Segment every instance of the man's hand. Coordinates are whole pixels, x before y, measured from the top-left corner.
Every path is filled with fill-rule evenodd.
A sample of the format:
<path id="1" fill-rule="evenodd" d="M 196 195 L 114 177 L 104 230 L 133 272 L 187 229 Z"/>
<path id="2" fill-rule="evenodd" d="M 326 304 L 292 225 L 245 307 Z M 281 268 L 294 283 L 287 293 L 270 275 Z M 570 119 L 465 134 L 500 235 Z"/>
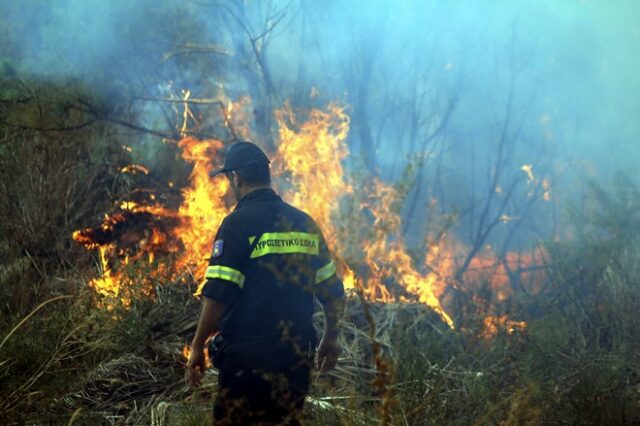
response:
<path id="1" fill-rule="evenodd" d="M 338 324 L 344 310 L 344 302 L 343 298 L 339 298 L 322 303 L 322 307 L 325 318 L 324 330 L 322 339 L 318 348 L 316 359 L 316 367 L 323 373 L 332 370 L 336 365 L 338 357 L 341 351 L 338 343 L 339 329 Z"/>
<path id="2" fill-rule="evenodd" d="M 198 387 L 204 374 L 205 368 L 205 355 L 202 348 L 193 347 L 186 365 L 185 376 L 185 381 L 189 386 L 194 387 Z"/>
<path id="3" fill-rule="evenodd" d="M 199 386 L 206 367 L 205 361 L 204 346 L 207 339 L 217 330 L 221 319 L 226 311 L 226 305 L 223 304 L 207 297 L 203 297 L 203 304 L 195 335 L 193 339 L 191 347 L 192 349 L 186 367 L 185 376 L 185 380 L 187 384 L 193 387 Z"/>
<path id="4" fill-rule="evenodd" d="M 316 368 L 320 370 L 321 374 L 331 370 L 336 367 L 337 361 L 341 351 L 339 346 L 336 340 L 323 337 L 321 341 L 317 351 L 316 362 Z"/>

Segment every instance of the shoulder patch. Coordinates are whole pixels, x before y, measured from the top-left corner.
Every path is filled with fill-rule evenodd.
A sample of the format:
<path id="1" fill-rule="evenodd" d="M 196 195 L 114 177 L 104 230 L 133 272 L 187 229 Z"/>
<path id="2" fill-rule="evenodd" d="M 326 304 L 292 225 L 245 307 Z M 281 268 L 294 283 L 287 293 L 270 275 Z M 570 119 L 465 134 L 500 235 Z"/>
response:
<path id="1" fill-rule="evenodd" d="M 221 256 L 223 251 L 223 240 L 216 240 L 214 243 L 213 247 L 212 256 L 213 257 L 215 258 Z"/>

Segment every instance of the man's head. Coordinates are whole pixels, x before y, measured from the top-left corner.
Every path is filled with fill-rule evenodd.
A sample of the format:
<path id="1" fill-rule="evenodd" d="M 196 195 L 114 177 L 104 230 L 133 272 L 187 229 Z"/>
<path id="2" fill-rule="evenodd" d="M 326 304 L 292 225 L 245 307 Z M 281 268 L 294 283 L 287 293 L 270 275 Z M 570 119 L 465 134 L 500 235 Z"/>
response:
<path id="1" fill-rule="evenodd" d="M 261 149 L 253 143 L 247 142 L 239 142 L 231 146 L 225 157 L 224 167 L 211 173 L 211 176 L 215 176 L 224 172 L 230 180 L 232 190 L 237 200 L 239 200 L 254 189 L 270 187 L 270 178 L 269 159 Z"/>

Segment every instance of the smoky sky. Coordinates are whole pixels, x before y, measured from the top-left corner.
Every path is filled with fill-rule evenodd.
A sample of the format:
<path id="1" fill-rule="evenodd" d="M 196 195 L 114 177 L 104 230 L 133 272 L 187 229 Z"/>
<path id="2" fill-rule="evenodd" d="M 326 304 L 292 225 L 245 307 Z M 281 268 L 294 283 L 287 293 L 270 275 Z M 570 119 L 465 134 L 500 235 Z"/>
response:
<path id="1" fill-rule="evenodd" d="M 437 85 L 440 91 L 460 91 L 464 121 L 483 120 L 476 111 L 484 101 L 497 102 L 506 85 L 505 61 L 513 54 L 520 68 L 520 100 L 533 95 L 560 130 L 573 121 L 576 140 L 566 144 L 582 144 L 587 151 L 598 151 L 598 143 L 606 145 L 608 154 L 617 149 L 627 158 L 638 134 L 637 118 L 640 107 L 640 28 L 636 25 L 640 14 L 640 5 L 633 0 L 593 1 L 584 0 L 554 1 L 354 1 L 323 2 L 270 2 L 272 10 L 286 10 L 287 15 L 275 30 L 267 54 L 284 97 L 293 86 L 300 67 L 304 68 L 305 79 L 309 89 L 315 86 L 339 100 L 349 100 L 348 69 L 363 49 L 377 48 L 372 85 L 372 104 L 378 102 L 384 88 L 391 86 L 400 99 L 416 87 L 417 79 L 427 85 Z M 9 48 L 18 59 L 20 70 L 48 77 L 80 75 L 110 64 L 135 60 L 127 57 L 132 27 L 142 34 L 152 28 L 161 31 L 166 19 L 181 9 L 202 9 L 206 31 L 222 33 L 223 29 L 206 25 L 206 14 L 212 11 L 198 2 L 63 0 L 25 2 L 8 0 L 0 6 L 10 25 L 3 30 L 5 57 Z M 260 2 L 248 1 L 247 5 L 267 14 Z M 155 12 L 157 8 L 167 9 L 164 18 Z M 210 39 L 220 40 L 220 35 L 211 33 Z"/>
<path id="2" fill-rule="evenodd" d="M 323 101 L 337 101 L 351 108 L 366 92 L 366 110 L 382 175 L 394 180 L 402 173 L 398 163 L 416 153 L 427 155 L 427 162 L 444 157 L 439 166 L 467 188 L 490 180 L 496 147 L 508 119 L 508 136 L 515 139 L 508 176 L 522 175 L 521 166 L 545 167 L 550 176 L 570 166 L 572 173 L 563 175 L 572 184 L 588 176 L 605 180 L 618 170 L 633 172 L 638 163 L 640 118 L 640 3 L 634 0 L 526 0 L 322 1 L 296 0 L 228 2 L 202 1 L 136 1 L 68 0 L 32 1 L 4 0 L 0 6 L 6 25 L 1 30 L 0 59 L 11 64 L 17 73 L 47 80 L 93 76 L 92 84 L 109 79 L 109 72 L 131 72 L 135 77 L 157 71 L 166 49 L 178 40 L 162 38 L 165 29 L 187 19 L 194 23 L 179 42 L 214 43 L 225 51 L 225 72 L 215 77 L 232 98 L 248 93 L 247 83 L 233 71 L 247 66 L 238 53 L 237 39 L 248 33 L 258 35 L 275 20 L 263 52 L 280 102 L 317 91 Z M 189 69 L 164 67 L 162 76 L 195 92 L 194 97 L 210 97 L 205 86 L 191 85 Z M 421 143 L 435 130 L 451 100 L 455 106 L 446 127 L 433 143 Z M 357 167 L 361 139 L 354 131 L 348 140 L 354 154 L 349 166 Z M 227 11 L 242 9 L 246 25 L 241 28 Z M 130 49 L 133 43 L 148 47 L 149 56 L 142 59 Z M 419 116 L 413 134 L 410 125 L 412 114 Z M 452 197 L 450 203 L 465 203 Z"/>

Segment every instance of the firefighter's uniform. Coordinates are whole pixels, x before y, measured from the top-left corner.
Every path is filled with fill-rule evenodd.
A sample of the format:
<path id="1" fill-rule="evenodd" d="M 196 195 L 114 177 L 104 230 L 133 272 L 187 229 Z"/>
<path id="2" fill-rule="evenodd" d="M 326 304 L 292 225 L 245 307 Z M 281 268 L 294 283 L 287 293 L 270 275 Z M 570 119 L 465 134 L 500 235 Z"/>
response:
<path id="1" fill-rule="evenodd" d="M 336 268 L 320 230 L 308 215 L 286 203 L 271 189 L 258 189 L 245 196 L 230 215 L 225 218 L 217 233 L 201 294 L 229 306 L 220 326 L 222 352 L 216 362 L 219 372 L 219 393 L 214 410 L 217 419 L 226 417 L 238 423 L 245 421 L 268 421 L 272 414 L 275 418 L 290 410 L 291 405 L 301 406 L 308 389 L 310 369 L 315 349 L 316 337 L 312 322 L 315 295 L 321 302 L 328 302 L 344 296 L 343 284 L 336 274 Z M 257 417 L 246 417 L 251 410 Z"/>

